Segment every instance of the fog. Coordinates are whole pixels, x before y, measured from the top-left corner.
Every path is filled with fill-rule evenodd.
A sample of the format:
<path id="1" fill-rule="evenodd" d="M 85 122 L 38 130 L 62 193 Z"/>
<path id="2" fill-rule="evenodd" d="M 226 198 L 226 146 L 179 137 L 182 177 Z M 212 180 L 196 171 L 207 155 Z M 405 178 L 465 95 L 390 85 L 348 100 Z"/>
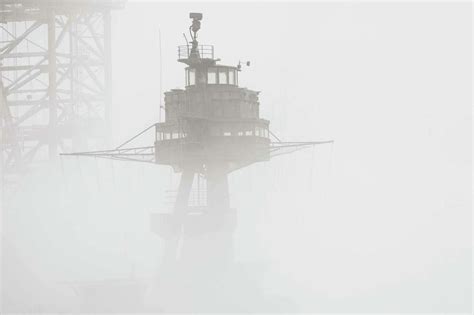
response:
<path id="1" fill-rule="evenodd" d="M 111 110 L 112 138 L 105 150 L 116 146 L 165 116 L 160 112 L 161 92 L 184 87 L 184 65 L 177 62 L 177 46 L 186 44 L 183 37 L 190 25 L 189 12 L 203 12 L 199 43 L 213 45 L 221 64 L 235 66 L 240 62 L 251 62 L 240 71 L 239 85 L 259 92 L 260 117 L 270 120 L 270 130 L 284 141 L 335 140 L 332 144 L 319 145 L 239 169 L 229 175 L 230 206 L 236 209 L 232 271 L 227 274 L 193 274 L 192 268 L 167 281 L 196 287 L 189 296 L 173 296 L 173 288 L 158 288 L 165 247 L 162 240 L 151 231 L 150 213 L 170 211 L 180 178 L 169 166 L 70 156 L 35 163 L 12 193 L 2 199 L 2 313 L 114 312 L 123 313 L 159 312 L 350 313 L 470 313 L 472 298 L 471 174 L 472 12 L 470 3 L 353 2 L 279 3 L 156 3 L 131 1 L 121 10 L 112 11 L 113 103 Z M 107 282 L 113 289 L 87 291 L 88 287 Z M 83 302 L 87 293 L 101 302 L 93 302 Z M 127 302 L 134 293 L 140 302 Z M 144 143 L 153 144 L 153 138 L 144 138 Z M 101 307 L 109 302 L 116 307 Z"/>

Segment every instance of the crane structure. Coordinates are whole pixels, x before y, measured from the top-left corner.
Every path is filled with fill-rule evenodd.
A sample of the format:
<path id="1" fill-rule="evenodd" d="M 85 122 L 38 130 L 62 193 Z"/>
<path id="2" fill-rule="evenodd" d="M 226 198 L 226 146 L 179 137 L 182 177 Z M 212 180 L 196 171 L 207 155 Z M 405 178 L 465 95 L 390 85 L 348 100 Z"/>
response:
<path id="1" fill-rule="evenodd" d="M 200 28 L 202 17 L 201 13 L 191 13 L 192 24 L 189 28 L 191 43 L 178 47 L 178 62 L 185 64 L 185 88 L 165 91 L 165 121 L 153 124 L 114 149 L 108 150 L 66 153 L 62 155 L 80 156 L 149 163 L 171 166 L 181 177 L 175 202 L 172 211 L 167 213 L 152 213 L 151 222 L 152 230 L 164 240 L 164 251 L 162 265 L 162 279 L 171 276 L 165 283 L 176 285 L 178 276 L 184 270 L 199 270 L 195 275 L 206 269 L 218 270 L 233 260 L 233 234 L 236 222 L 235 210 L 230 207 L 228 176 L 232 172 L 258 162 L 269 161 L 272 157 L 332 141 L 297 142 L 283 142 L 269 130 L 270 122 L 260 117 L 259 92 L 239 86 L 239 77 L 240 65 L 232 66 L 219 64 L 220 59 L 214 58 L 214 47 L 209 45 L 199 45 L 197 35 Z M 198 205 L 191 205 L 190 200 L 193 184 L 204 179 L 206 188 L 205 195 Z M 148 133 L 152 134 L 155 142 L 147 146 L 131 144 L 142 138 Z M 161 299 L 170 299 L 169 286 L 160 293 Z M 202 286 L 188 296 L 197 296 L 196 292 L 202 292 Z M 181 290 L 192 285 L 189 283 L 181 286 Z M 177 268 L 182 271 L 171 272 Z M 183 299 L 182 293 L 176 295 Z"/>
<path id="2" fill-rule="evenodd" d="M 1 147 L 0 162 L 1 179 L 3 184 L 18 181 L 19 177 L 33 162 L 57 158 L 58 152 L 67 152 L 91 149 L 94 142 L 102 146 L 107 138 L 107 134 L 111 96 L 111 10 L 123 8 L 124 0 L 1 0 L 0 5 L 0 143 Z"/>

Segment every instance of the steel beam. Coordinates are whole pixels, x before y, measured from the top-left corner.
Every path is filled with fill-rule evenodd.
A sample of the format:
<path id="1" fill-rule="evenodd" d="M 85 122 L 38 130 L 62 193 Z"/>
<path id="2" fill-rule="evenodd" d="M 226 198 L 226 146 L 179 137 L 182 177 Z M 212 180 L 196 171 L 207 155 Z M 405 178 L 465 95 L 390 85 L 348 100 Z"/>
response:
<path id="1" fill-rule="evenodd" d="M 90 149 L 89 143 L 98 143 L 103 147 L 107 140 L 111 97 L 111 23 L 110 10 L 123 7 L 124 1 L 104 0 L 85 1 L 15 0 L 2 0 L 0 4 L 0 82 L 2 86 L 1 112 L 2 116 L 1 133 L 1 166 L 4 173 L 13 174 L 28 167 L 29 163 L 37 160 L 36 153 L 47 145 L 49 158 L 53 159 L 61 152 L 67 152 Z"/>

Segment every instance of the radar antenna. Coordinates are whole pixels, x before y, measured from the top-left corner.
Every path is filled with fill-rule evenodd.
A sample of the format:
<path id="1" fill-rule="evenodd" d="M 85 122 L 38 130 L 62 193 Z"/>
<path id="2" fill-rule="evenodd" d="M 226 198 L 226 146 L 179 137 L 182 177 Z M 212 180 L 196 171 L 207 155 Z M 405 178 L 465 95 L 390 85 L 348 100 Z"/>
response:
<path id="1" fill-rule="evenodd" d="M 198 44 L 197 37 L 197 32 L 200 30 L 202 17 L 202 13 L 190 13 L 189 17 L 193 20 L 191 25 L 189 28 L 190 35 L 192 40 L 192 46 L 191 51 L 190 58 L 199 58 Z"/>

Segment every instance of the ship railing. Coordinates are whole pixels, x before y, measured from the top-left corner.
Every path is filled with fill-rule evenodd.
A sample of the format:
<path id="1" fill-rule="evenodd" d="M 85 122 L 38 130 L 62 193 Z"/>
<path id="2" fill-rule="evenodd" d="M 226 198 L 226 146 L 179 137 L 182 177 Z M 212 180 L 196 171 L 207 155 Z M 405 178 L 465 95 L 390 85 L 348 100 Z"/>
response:
<path id="1" fill-rule="evenodd" d="M 210 45 L 198 45 L 198 51 L 200 58 L 205 59 L 214 59 L 214 46 Z M 188 59 L 190 56 L 192 46 L 190 45 L 180 45 L 182 46 L 178 46 L 178 59 Z"/>

